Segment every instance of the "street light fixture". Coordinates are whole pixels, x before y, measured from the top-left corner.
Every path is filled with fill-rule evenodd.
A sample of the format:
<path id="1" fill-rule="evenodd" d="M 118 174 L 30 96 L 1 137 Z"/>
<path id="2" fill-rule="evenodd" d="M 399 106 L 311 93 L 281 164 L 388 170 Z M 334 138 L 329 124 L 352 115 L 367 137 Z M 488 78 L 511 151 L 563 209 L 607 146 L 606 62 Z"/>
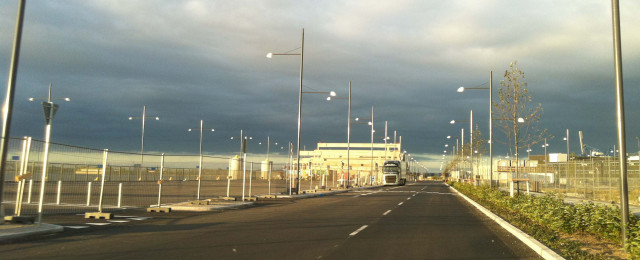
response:
<path id="1" fill-rule="evenodd" d="M 374 162 L 373 161 L 373 145 L 375 129 L 374 128 L 374 108 L 372 105 L 371 110 L 371 116 L 370 121 L 365 124 L 372 126 L 371 127 L 371 153 L 370 172 L 369 181 L 371 181 L 371 175 L 373 175 L 373 166 Z M 366 123 L 363 122 L 359 122 L 361 118 L 356 117 L 355 121 L 358 121 L 355 123 L 364 124 Z M 369 120 L 368 117 L 367 119 L 363 118 L 361 119 L 365 120 Z M 358 182 L 360 181 L 358 178 Z"/>
<path id="2" fill-rule="evenodd" d="M 333 92 L 334 96 L 327 97 L 328 102 L 329 101 L 333 99 L 348 99 L 348 110 L 347 131 L 347 184 L 350 180 L 350 144 L 351 122 L 351 81 L 349 81 L 348 95 L 349 96 L 345 98 L 343 97 L 337 97 L 335 96 L 335 92 Z M 343 180 L 343 187 L 346 188 L 348 187 Z"/>
<path id="3" fill-rule="evenodd" d="M 470 119 L 468 120 L 461 121 L 451 120 L 450 123 L 451 124 L 461 123 L 468 122 L 470 123 L 470 133 L 469 131 L 470 137 L 470 150 L 469 150 L 472 157 L 473 145 L 473 110 L 470 110 Z M 464 147 L 464 132 L 462 128 L 462 135 L 461 133 L 462 139 L 462 146 Z M 473 176 L 473 160 L 471 160 L 470 163 L 470 168 Z M 464 148 L 463 149 L 463 161 L 464 159 Z"/>
<path id="4" fill-rule="evenodd" d="M 547 148 L 549 145 L 547 142 L 547 138 L 544 138 L 544 144 L 542 146 L 544 149 L 544 154 L 545 152 L 544 160 L 546 166 L 547 163 Z"/>
<path id="5" fill-rule="evenodd" d="M 465 89 L 484 89 L 489 90 L 489 144 L 490 164 L 490 188 L 493 188 L 493 151 L 492 147 L 493 141 L 492 142 L 493 136 L 493 130 L 492 132 L 493 124 L 492 111 L 493 105 L 492 96 L 493 98 L 492 83 L 492 71 L 490 71 L 490 75 L 489 86 L 488 88 L 480 87 L 476 87 L 466 88 L 462 86 L 457 89 L 457 93 L 461 93 L 465 91 Z"/>
<path id="6" fill-rule="evenodd" d="M 300 70 L 299 91 L 298 113 L 297 134 L 297 179 L 299 182 L 300 172 L 300 153 L 301 131 L 301 122 L 302 100 L 303 73 L 304 55 L 304 29 L 303 27 L 301 37 L 301 42 L 300 53 L 267 53 L 266 57 L 271 58 L 275 55 L 300 55 Z M 300 187 L 298 185 L 296 188 Z"/>
<path id="7" fill-rule="evenodd" d="M 138 175 L 139 181 L 142 177 L 141 172 L 144 162 L 144 144 L 145 128 L 145 124 L 146 118 L 151 118 L 157 120 L 155 121 L 159 120 L 159 117 L 147 116 L 146 115 L 146 106 L 147 105 L 143 106 L 143 112 L 141 117 L 129 117 L 128 120 L 138 119 L 142 119 L 142 127 L 141 148 L 141 153 L 140 151 L 141 157 L 141 162 L 140 166 L 138 170 Z"/>
<path id="8" fill-rule="evenodd" d="M 199 133 L 200 131 L 199 151 L 199 158 L 198 177 L 197 196 L 197 200 L 200 200 L 201 187 L 202 169 L 203 156 L 202 149 L 203 131 L 203 120 L 200 120 L 200 124 Z M 188 129 L 188 132 L 197 131 L 199 131 L 196 129 L 190 129 L 192 128 Z M 215 129 L 210 129 L 211 133 L 215 131 Z"/>
<path id="9" fill-rule="evenodd" d="M 48 97 L 44 98 L 29 98 L 28 101 L 41 100 L 47 100 L 42 102 L 44 112 L 45 120 L 45 142 L 43 162 L 41 181 L 40 194 L 38 207 L 38 211 L 37 222 L 41 224 L 42 218 L 42 209 L 44 200 L 45 190 L 46 177 L 48 165 L 48 157 L 50 144 L 51 126 L 56 112 L 59 106 L 51 101 L 54 100 L 59 100 L 70 101 L 70 98 L 53 98 L 51 92 L 52 94 L 52 85 L 50 82 L 49 86 Z M 4 215 L 3 211 L 0 215 Z"/>
<path id="10" fill-rule="evenodd" d="M 300 56 L 300 70 L 299 91 L 298 113 L 297 136 L 297 159 L 296 190 L 296 194 L 298 194 L 299 185 L 300 179 L 300 154 L 301 132 L 301 122 L 302 100 L 302 93 L 328 93 L 332 96 L 336 96 L 334 91 L 328 92 L 303 92 L 302 88 L 303 86 L 303 75 L 304 53 L 304 29 L 303 27 L 301 37 L 301 47 L 284 53 L 274 53 L 270 52 L 266 54 L 267 59 L 277 55 L 289 55 Z M 298 50 L 296 49 L 300 49 L 300 53 L 291 53 L 291 51 Z"/>

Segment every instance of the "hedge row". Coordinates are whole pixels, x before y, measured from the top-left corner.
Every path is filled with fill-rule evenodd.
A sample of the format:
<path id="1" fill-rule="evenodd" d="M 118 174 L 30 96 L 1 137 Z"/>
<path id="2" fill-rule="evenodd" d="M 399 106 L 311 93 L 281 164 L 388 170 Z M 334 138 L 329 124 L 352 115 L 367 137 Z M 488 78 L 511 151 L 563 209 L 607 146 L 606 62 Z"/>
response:
<path id="1" fill-rule="evenodd" d="M 561 234 L 575 235 L 588 234 L 609 242 L 621 245 L 621 218 L 619 209 L 616 205 L 602 206 L 588 203 L 573 205 L 564 203 L 561 195 L 555 194 L 535 197 L 522 194 L 512 197 L 506 192 L 484 186 L 477 187 L 470 184 L 460 183 L 449 183 L 459 191 L 481 204 L 512 224 L 554 250 L 566 258 L 573 259 L 601 259 L 606 257 L 599 255 L 592 255 L 582 250 L 583 245 L 577 241 L 562 238 Z M 640 257 L 640 222 L 636 217 L 631 216 L 628 232 L 629 237 L 626 250 L 635 258 Z"/>

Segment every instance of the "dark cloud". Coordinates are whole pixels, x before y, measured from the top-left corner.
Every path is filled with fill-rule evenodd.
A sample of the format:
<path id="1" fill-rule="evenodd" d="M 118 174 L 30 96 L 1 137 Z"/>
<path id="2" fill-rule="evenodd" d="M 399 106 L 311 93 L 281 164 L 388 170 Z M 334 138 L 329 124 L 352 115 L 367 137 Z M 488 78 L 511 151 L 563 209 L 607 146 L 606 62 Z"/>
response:
<path id="1" fill-rule="evenodd" d="M 572 150 L 578 150 L 577 130 L 585 131 L 585 142 L 604 150 L 616 143 L 610 6 L 597 1 L 563 4 L 553 0 L 524 3 L 509 1 L 397 1 L 373 4 L 367 1 L 329 2 L 283 1 L 53 1 L 27 3 L 12 135 L 42 137 L 43 120 L 40 105 L 25 99 L 45 96 L 49 82 L 53 83 L 55 96 L 72 98 L 72 102 L 62 104 L 54 125 L 54 140 L 62 143 L 135 152 L 139 149 L 140 121 L 126 118 L 140 115 L 145 104 L 149 114 L 162 118 L 147 125 L 145 150 L 172 153 L 197 153 L 198 135 L 185 130 L 199 126 L 199 119 L 216 131 L 205 136 L 205 148 L 209 153 L 230 154 L 237 150 L 237 143 L 229 139 L 241 130 L 259 140 L 269 137 L 281 143 L 296 142 L 299 76 L 299 56 L 281 56 L 266 60 L 266 52 L 283 52 L 300 47 L 301 28 L 305 27 L 304 91 L 337 91 L 340 96 L 346 96 L 348 81 L 353 83 L 353 116 L 370 117 L 371 106 L 375 106 L 376 140 L 382 140 L 384 122 L 388 121 L 390 132 L 402 135 L 405 148 L 434 168 L 438 168 L 446 136 L 458 134 L 464 125 L 448 125 L 450 119 L 467 120 L 470 109 L 484 136 L 488 135 L 488 92 L 482 91 L 455 93 L 459 86 L 487 86 L 489 70 L 495 71 L 493 85 L 496 90 L 509 63 L 516 60 L 525 72 L 535 103 L 543 103 L 544 115 L 541 126 L 557 137 L 550 141 L 552 152 L 564 152 L 564 130 L 571 129 Z M 347 104 L 345 100 L 325 101 L 326 96 L 305 94 L 303 98 L 302 143 L 310 150 L 318 142 L 342 142 L 346 140 Z M 638 134 L 638 92 L 640 60 L 638 25 L 640 18 L 632 15 L 640 9 L 640 4 L 626 2 L 622 5 L 624 70 L 627 101 L 627 133 L 630 140 Z M 6 0 L 0 6 L 0 61 L 0 76 L 7 78 L 17 4 Z M 364 125 L 353 125 L 353 142 L 370 142 L 370 129 Z M 496 153 L 504 153 L 505 149 L 496 144 Z"/>

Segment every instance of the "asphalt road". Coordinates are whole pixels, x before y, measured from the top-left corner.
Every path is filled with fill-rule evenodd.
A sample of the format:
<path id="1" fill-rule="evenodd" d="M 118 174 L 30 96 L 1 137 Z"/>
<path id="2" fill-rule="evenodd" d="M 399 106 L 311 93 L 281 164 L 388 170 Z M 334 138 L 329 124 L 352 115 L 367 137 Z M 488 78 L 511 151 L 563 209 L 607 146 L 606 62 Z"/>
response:
<path id="1" fill-rule="evenodd" d="M 253 208 L 204 213 L 149 213 L 138 211 L 127 211 L 116 214 L 115 222 L 104 220 L 84 220 L 82 216 L 70 215 L 47 218 L 49 223 L 67 226 L 64 232 L 22 240 L 0 246 L 0 259 L 44 258 L 49 259 L 191 259 L 195 258 L 212 259 L 526 259 L 530 258 L 539 259 L 538 255 L 465 202 L 441 182 L 422 182 L 401 187 L 386 187 L 308 199 L 294 200 L 262 201 Z M 100 222 L 107 225 L 94 225 Z"/>

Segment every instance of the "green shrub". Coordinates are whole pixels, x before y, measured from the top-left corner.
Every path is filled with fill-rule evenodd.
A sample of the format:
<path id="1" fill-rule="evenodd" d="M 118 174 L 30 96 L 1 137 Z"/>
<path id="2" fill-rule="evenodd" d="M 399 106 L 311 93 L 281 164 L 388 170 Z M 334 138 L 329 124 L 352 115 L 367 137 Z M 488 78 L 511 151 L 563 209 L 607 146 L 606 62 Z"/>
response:
<path id="1" fill-rule="evenodd" d="M 621 244 L 621 221 L 620 210 L 616 205 L 603 206 L 597 205 L 591 202 L 574 205 L 564 203 L 563 197 L 557 194 L 535 197 L 522 194 L 512 197 L 506 192 L 484 186 L 476 187 L 470 184 L 458 183 L 449 183 L 459 191 L 503 218 L 546 245 L 554 249 L 565 257 L 573 259 L 598 259 L 603 257 L 599 255 L 591 255 L 581 250 L 582 245 L 578 242 L 562 239 L 559 234 L 563 233 L 568 235 L 579 233 L 589 234 L 609 242 Z M 636 217 L 631 216 L 628 232 L 629 237 L 626 250 L 633 256 L 640 256 L 640 222 Z"/>

